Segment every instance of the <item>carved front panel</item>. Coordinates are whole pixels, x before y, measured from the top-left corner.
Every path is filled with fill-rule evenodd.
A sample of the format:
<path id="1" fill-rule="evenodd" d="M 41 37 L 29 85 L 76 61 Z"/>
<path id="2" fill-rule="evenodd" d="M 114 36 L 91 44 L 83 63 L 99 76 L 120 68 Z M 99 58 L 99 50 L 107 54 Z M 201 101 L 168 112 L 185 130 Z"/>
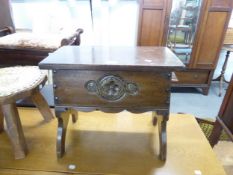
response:
<path id="1" fill-rule="evenodd" d="M 170 74 L 166 73 L 150 72 L 126 72 L 112 71 L 108 72 L 96 71 L 89 71 L 67 70 L 59 70 L 54 73 L 55 94 L 55 103 L 58 105 L 70 105 L 82 107 L 92 106 L 109 107 L 122 107 L 127 108 L 142 107 L 146 108 L 161 107 L 168 107 L 170 94 L 169 90 L 170 86 Z"/>
<path id="2" fill-rule="evenodd" d="M 114 75 L 105 75 L 96 81 L 94 80 L 90 80 L 85 83 L 85 87 L 89 93 L 97 95 L 100 98 L 104 100 L 112 102 L 120 100 L 126 96 L 127 95 L 137 95 L 138 93 L 138 86 L 134 83 L 124 81 L 124 79 L 118 76 Z"/>

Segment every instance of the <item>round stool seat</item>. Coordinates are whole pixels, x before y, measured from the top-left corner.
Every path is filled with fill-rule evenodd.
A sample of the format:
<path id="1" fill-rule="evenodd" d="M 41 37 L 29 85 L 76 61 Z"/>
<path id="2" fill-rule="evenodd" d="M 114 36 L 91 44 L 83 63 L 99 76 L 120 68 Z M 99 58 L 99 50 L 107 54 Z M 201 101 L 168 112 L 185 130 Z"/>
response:
<path id="1" fill-rule="evenodd" d="M 27 90 L 31 89 L 37 86 L 45 79 L 46 75 L 42 72 L 40 70 L 37 66 L 18 66 L 14 67 L 0 68 L 0 97 L 4 97 L 16 94 L 21 92 Z"/>
<path id="2" fill-rule="evenodd" d="M 34 66 L 19 66 L 15 67 L 0 68 L 0 132 L 4 130 L 4 125 L 3 118 L 5 119 L 8 132 L 9 138 L 12 144 L 13 150 L 14 148 L 15 159 L 20 159 L 25 157 L 28 151 L 19 115 L 17 107 L 16 101 L 21 99 L 30 98 L 35 105 L 41 113 L 45 121 L 49 121 L 54 118 L 49 106 L 43 96 L 40 92 L 40 86 L 43 86 L 47 78 L 45 74 L 40 71 L 38 67 Z"/>

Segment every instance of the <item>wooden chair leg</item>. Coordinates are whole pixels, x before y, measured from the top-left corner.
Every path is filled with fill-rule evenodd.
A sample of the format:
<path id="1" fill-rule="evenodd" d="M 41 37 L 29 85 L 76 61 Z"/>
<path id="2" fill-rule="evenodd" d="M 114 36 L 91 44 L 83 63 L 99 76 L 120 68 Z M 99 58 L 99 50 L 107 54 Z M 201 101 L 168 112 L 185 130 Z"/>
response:
<path id="1" fill-rule="evenodd" d="M 4 131 L 4 116 L 3 113 L 2 108 L 0 105 L 0 133 Z"/>
<path id="2" fill-rule="evenodd" d="M 16 106 L 15 102 L 14 104 L 7 104 L 2 106 L 3 112 L 5 117 L 7 128 L 7 132 L 13 146 L 15 157 L 15 159 L 21 159 L 25 157 L 27 153 L 27 147 L 23 132 L 23 131 L 19 116 Z"/>
<path id="3" fill-rule="evenodd" d="M 218 143 L 221 133 L 223 129 L 221 125 L 217 120 L 214 125 L 213 129 L 209 138 L 210 145 L 213 147 Z"/>
<path id="4" fill-rule="evenodd" d="M 32 100 L 36 106 L 39 110 L 43 117 L 46 122 L 47 120 L 47 122 L 53 119 L 54 117 L 52 113 L 48 104 L 40 92 L 41 91 L 35 91 L 37 92 L 33 93 L 32 98 L 31 96 Z"/>

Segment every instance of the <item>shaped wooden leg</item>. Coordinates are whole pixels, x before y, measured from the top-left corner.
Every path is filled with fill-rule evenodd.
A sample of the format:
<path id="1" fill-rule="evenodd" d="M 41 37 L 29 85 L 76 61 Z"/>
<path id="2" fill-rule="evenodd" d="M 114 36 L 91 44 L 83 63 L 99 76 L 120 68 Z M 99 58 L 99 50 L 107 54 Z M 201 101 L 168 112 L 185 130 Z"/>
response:
<path id="1" fill-rule="evenodd" d="M 216 120 L 215 124 L 214 125 L 213 129 L 209 138 L 210 145 L 213 147 L 214 147 L 214 145 L 218 143 L 221 133 L 223 129 L 220 123 Z"/>
<path id="2" fill-rule="evenodd" d="M 203 87 L 202 89 L 203 95 L 208 95 L 209 91 L 209 87 Z"/>
<path id="3" fill-rule="evenodd" d="M 16 106 L 16 104 L 7 104 L 2 106 L 3 111 L 5 118 L 8 130 L 8 134 L 14 149 L 15 159 L 21 159 L 25 157 L 27 153 L 27 147 L 24 136 L 22 127 L 18 113 Z"/>
<path id="4" fill-rule="evenodd" d="M 163 112 L 159 112 L 157 116 L 158 129 L 159 135 L 160 148 L 159 155 L 160 160 L 164 161 L 166 160 L 167 152 L 167 135 L 166 128 L 169 115 L 169 112 L 167 111 L 161 111 Z"/>
<path id="5" fill-rule="evenodd" d="M 34 103 L 39 110 L 43 117 L 46 122 L 47 122 L 53 119 L 54 117 L 52 113 L 48 104 L 40 92 L 41 91 L 35 91 L 37 92 L 33 93 L 32 97 L 31 97 Z"/>
<path id="6" fill-rule="evenodd" d="M 72 110 L 70 111 L 72 118 L 72 122 L 75 123 L 76 123 L 76 122 L 78 119 L 78 111 L 74 110 Z"/>
<path id="7" fill-rule="evenodd" d="M 56 118 L 57 116 L 58 122 L 57 139 L 57 143 L 56 147 L 57 151 L 57 157 L 60 158 L 64 155 L 65 151 L 65 143 L 67 127 L 69 119 L 69 115 L 70 116 L 68 111 L 67 111 L 63 108 L 55 108 Z"/>
<path id="8" fill-rule="evenodd" d="M 0 133 L 4 131 L 4 116 L 3 113 L 2 108 L 0 105 Z"/>
<path id="9" fill-rule="evenodd" d="M 156 126 L 157 124 L 157 113 L 156 112 L 152 112 L 152 122 L 153 126 Z"/>

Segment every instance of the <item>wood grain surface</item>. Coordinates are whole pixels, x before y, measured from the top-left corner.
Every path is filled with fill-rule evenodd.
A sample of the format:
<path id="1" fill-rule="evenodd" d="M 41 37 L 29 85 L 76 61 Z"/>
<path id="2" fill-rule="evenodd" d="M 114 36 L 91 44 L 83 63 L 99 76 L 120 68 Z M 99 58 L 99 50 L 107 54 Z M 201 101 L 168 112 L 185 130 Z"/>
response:
<path id="1" fill-rule="evenodd" d="M 78 47 L 74 46 L 66 46 L 59 49 L 40 62 L 39 67 L 43 69 L 70 69 L 109 70 L 136 70 L 138 71 L 143 70 L 150 71 L 148 70 L 162 69 L 168 71 L 175 70 L 184 69 L 184 65 L 173 52 L 169 49 L 165 47 L 138 47 L 111 47 L 89 46 L 82 46 Z"/>
<path id="2" fill-rule="evenodd" d="M 21 160 L 15 160 L 12 152 L 10 143 L 5 132 L 0 134 L 0 174 L 24 174 L 22 175 L 34 174 L 51 175 L 60 173 L 61 175 L 71 173 L 96 174 L 100 174 L 159 175 L 169 174 L 170 175 L 191 175 L 196 171 L 200 171 L 206 175 L 224 175 L 225 173 L 201 130 L 192 115 L 171 115 L 168 125 L 168 153 L 166 162 L 159 161 L 157 156 L 153 155 L 158 153 L 157 148 L 158 139 L 157 128 L 151 125 L 152 116 L 151 113 L 137 114 L 133 114 L 126 112 L 115 114 L 109 114 L 98 112 L 84 113 L 80 112 L 78 121 L 74 125 L 70 119 L 69 133 L 67 136 L 66 153 L 62 159 L 57 159 L 56 154 L 56 135 L 57 121 L 55 120 L 49 123 L 44 123 L 38 111 L 30 108 L 20 108 L 19 112 L 22 120 L 25 136 L 30 152 L 26 158 Z M 68 168 L 69 164 L 76 165 L 76 169 L 70 171 Z M 148 149 L 151 148 L 151 139 L 154 140 L 154 149 Z"/>

